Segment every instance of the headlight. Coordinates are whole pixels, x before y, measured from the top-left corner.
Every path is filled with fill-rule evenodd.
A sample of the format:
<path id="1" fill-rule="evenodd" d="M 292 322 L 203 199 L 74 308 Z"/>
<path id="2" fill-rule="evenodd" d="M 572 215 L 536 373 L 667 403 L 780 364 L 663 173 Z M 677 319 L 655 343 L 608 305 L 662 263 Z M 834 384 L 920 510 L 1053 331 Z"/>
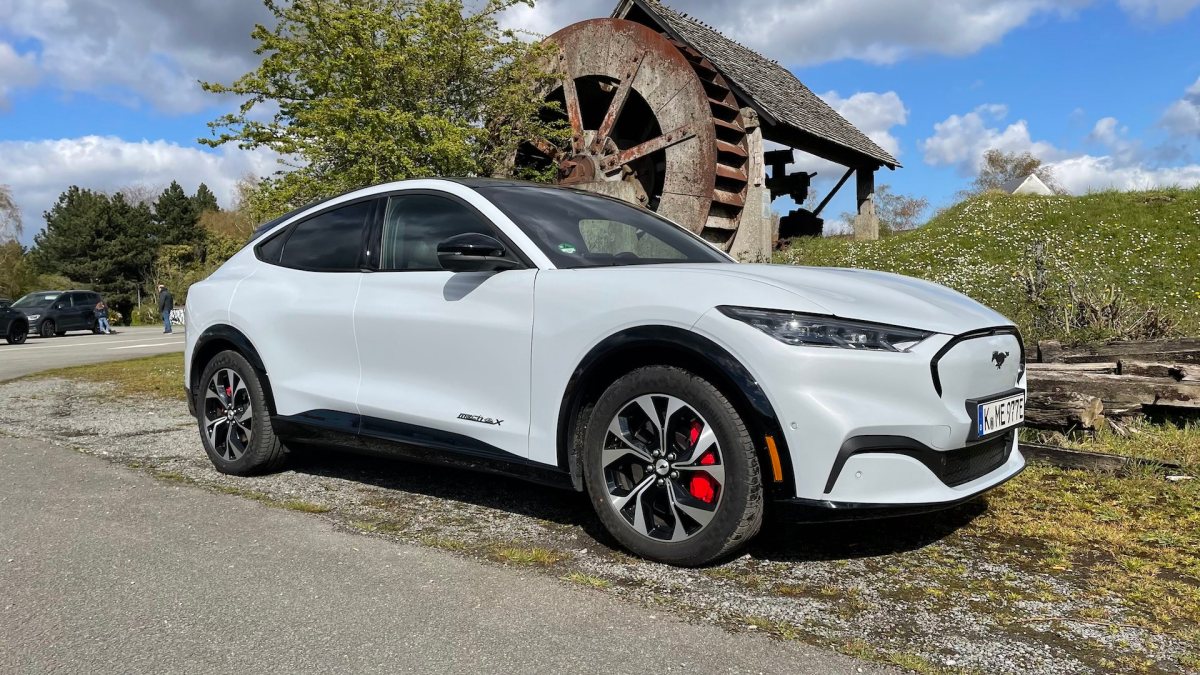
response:
<path id="1" fill-rule="evenodd" d="M 784 343 L 794 345 L 901 352 L 908 351 L 933 334 L 926 331 L 802 314 L 787 311 L 721 306 L 719 310 L 725 315 L 748 324 Z"/>
<path id="2" fill-rule="evenodd" d="M 27 315 L 27 319 L 30 321 L 35 321 L 40 318 L 41 314 L 35 314 L 33 315 Z"/>

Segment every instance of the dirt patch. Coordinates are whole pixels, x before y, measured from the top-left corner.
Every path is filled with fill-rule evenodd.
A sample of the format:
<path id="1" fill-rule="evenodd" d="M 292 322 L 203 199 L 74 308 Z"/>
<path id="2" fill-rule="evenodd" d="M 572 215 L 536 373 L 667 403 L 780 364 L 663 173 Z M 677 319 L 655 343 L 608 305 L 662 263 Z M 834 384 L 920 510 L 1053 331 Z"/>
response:
<path id="1" fill-rule="evenodd" d="M 722 565 L 701 569 L 678 569 L 641 560 L 620 552 L 601 528 L 584 496 L 505 479 L 318 449 L 299 450 L 285 473 L 238 479 L 214 472 L 201 447 L 195 424 L 179 401 L 165 399 L 111 400 L 96 383 L 51 379 L 40 382 L 35 395 L 19 383 L 0 384 L 0 429 L 4 434 L 42 439 L 114 461 L 165 480 L 246 497 L 270 506 L 308 512 L 359 533 L 433 547 L 494 564 L 519 566 L 657 608 L 688 619 L 820 645 L 923 672 L 1090 673 L 1121 671 L 1184 673 L 1200 668 L 1196 614 L 1200 596 L 1194 533 L 1200 492 L 1148 476 L 1132 496 L 1095 477 L 1043 468 L 1033 469 L 990 497 L 941 514 L 872 523 L 807 526 L 771 520 L 746 555 Z M 1116 518 L 1146 528 L 1121 538 L 1107 526 Z M 1083 534 L 1073 539 L 1045 520 L 1055 520 Z M 1109 545 L 1126 545 L 1138 555 L 1103 550 Z"/>

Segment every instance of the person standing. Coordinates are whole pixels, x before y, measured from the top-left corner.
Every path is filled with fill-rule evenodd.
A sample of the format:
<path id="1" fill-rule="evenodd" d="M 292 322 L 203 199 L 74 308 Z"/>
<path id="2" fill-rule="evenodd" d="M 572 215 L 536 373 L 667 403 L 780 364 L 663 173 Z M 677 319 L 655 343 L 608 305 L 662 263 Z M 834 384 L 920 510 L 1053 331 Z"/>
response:
<path id="1" fill-rule="evenodd" d="M 158 308 L 162 316 L 164 327 L 164 333 L 172 333 L 172 328 L 170 316 L 174 307 L 173 302 L 173 296 L 164 285 L 160 284 L 158 286 L 159 293 L 158 302 Z"/>
<path id="2" fill-rule="evenodd" d="M 94 312 L 97 322 L 99 330 L 106 335 L 110 333 L 110 327 L 108 319 L 108 308 L 102 299 L 94 308 Z"/>

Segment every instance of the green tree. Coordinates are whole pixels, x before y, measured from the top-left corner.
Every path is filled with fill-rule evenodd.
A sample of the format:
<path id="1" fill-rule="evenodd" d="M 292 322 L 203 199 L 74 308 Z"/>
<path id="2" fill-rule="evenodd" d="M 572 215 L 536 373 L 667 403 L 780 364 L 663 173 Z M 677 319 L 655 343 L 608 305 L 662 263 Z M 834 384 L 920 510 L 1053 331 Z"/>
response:
<path id="1" fill-rule="evenodd" d="M 543 98 L 534 93 L 554 78 L 537 66 L 548 46 L 521 41 L 513 31 L 500 29 L 496 16 L 507 8 L 533 0 L 481 0 L 478 11 L 469 11 L 461 0 L 263 0 L 275 20 L 272 29 L 258 24 L 251 33 L 263 58 L 258 68 L 229 84 L 201 83 L 208 92 L 237 95 L 245 101 L 238 111 L 209 123 L 214 136 L 200 141 L 214 147 L 233 141 L 243 148 L 267 148 L 294 160 L 291 171 L 266 178 L 254 193 L 251 212 L 258 220 L 315 199 L 378 182 L 430 175 L 491 175 L 504 173 L 522 138 L 562 138 L 561 125 L 542 121 Z M 259 105 L 274 110 L 268 120 L 262 120 Z"/>
<path id="2" fill-rule="evenodd" d="M 203 214 L 210 211 L 219 211 L 220 209 L 215 194 L 210 190 L 206 184 L 202 182 L 193 196 L 192 201 L 197 214 Z"/>
<path id="3" fill-rule="evenodd" d="M 154 204 L 154 218 L 157 229 L 158 243 L 164 245 L 197 245 L 203 242 L 203 233 L 199 226 L 199 218 L 200 212 L 192 198 L 187 195 L 177 181 L 173 181 L 160 195 Z"/>
<path id="4" fill-rule="evenodd" d="M 1056 192 L 1062 191 L 1054 177 L 1051 169 L 1039 158 L 1028 152 L 1007 152 L 997 149 L 990 149 L 984 153 L 984 162 L 980 172 L 966 192 L 967 196 L 1000 189 L 1005 183 L 1018 178 L 1024 178 L 1032 174 L 1037 175 L 1047 187 Z"/>
<path id="5" fill-rule="evenodd" d="M 0 243 L 10 239 L 15 240 L 22 233 L 22 223 L 20 211 L 13 198 L 9 186 L 0 184 Z"/>
<path id="6" fill-rule="evenodd" d="M 914 229 L 921 224 L 921 217 L 929 206 L 928 199 L 921 197 L 912 197 L 894 192 L 889 184 L 879 184 L 876 189 L 873 197 L 875 209 L 880 225 L 880 234 L 884 236 L 900 232 Z M 848 224 L 856 217 L 856 213 L 842 212 L 841 219 Z"/>

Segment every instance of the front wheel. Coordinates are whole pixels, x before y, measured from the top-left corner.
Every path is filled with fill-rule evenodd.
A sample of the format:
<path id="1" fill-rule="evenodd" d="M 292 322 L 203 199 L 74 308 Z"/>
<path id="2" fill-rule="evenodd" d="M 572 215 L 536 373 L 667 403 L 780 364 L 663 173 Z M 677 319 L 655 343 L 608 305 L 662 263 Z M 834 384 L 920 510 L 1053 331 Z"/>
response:
<path id="1" fill-rule="evenodd" d="M 51 320 L 46 320 L 39 325 L 39 333 L 42 338 L 49 338 L 55 336 L 56 332 L 56 328 L 54 322 Z"/>
<path id="2" fill-rule="evenodd" d="M 207 454 L 217 470 L 223 473 L 242 476 L 273 472 L 281 468 L 289 452 L 273 432 L 264 387 L 264 379 L 240 353 L 225 350 L 216 355 L 206 366 L 201 376 L 195 402 L 201 438 Z"/>
<path id="3" fill-rule="evenodd" d="M 8 333 L 5 337 L 8 344 L 22 344 L 26 341 L 28 334 L 28 328 L 25 324 L 14 321 L 10 327 Z"/>
<path id="4" fill-rule="evenodd" d="M 593 408 L 585 437 L 584 474 L 591 502 L 604 526 L 624 547 L 643 557 L 671 564 L 699 566 L 725 556 L 748 542 L 761 528 L 763 509 L 762 479 L 754 444 L 744 423 L 729 400 L 709 381 L 676 367 L 652 366 L 635 370 L 610 385 Z"/>

